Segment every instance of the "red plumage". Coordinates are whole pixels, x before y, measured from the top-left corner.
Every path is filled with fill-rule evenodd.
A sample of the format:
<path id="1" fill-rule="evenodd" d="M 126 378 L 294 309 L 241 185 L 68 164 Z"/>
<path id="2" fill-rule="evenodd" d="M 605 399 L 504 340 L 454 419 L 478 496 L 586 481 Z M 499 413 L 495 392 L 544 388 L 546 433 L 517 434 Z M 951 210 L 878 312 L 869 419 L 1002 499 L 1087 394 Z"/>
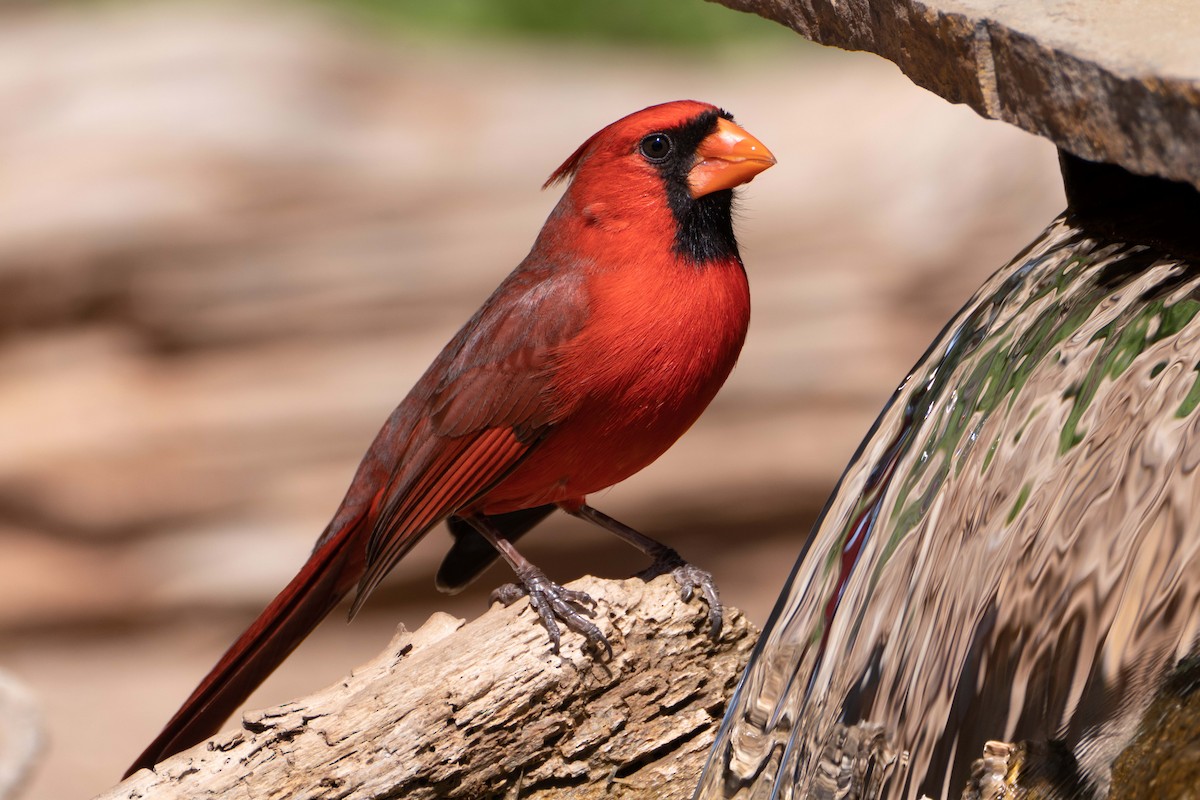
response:
<path id="1" fill-rule="evenodd" d="M 486 537 L 507 538 L 492 516 L 552 504 L 579 513 L 587 495 L 617 483 L 651 463 L 694 423 L 728 376 L 740 351 L 749 319 L 749 291 L 729 220 L 729 190 L 775 162 L 768 151 L 713 106 L 689 101 L 651 107 L 619 120 L 591 137 L 546 182 L 571 181 L 528 254 L 446 347 L 387 421 L 367 452 L 341 505 L 303 568 L 218 663 L 129 771 L 149 765 L 210 735 L 357 583 L 353 613 L 397 561 L 432 527 L 449 516 L 469 520 Z M 545 578 L 526 563 L 513 565 L 527 586 Z M 569 613 L 541 610 L 577 629 Z M 657 157 L 665 139 L 668 156 Z"/>

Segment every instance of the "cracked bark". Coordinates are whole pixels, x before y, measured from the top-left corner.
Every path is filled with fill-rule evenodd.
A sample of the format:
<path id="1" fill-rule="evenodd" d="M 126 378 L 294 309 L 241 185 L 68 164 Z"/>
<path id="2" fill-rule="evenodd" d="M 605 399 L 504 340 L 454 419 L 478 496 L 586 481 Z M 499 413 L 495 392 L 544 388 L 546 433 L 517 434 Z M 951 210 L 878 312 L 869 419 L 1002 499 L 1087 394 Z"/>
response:
<path id="1" fill-rule="evenodd" d="M 689 798 L 726 705 L 758 634 L 737 610 L 727 610 L 722 638 L 710 640 L 701 602 L 682 603 L 675 582 L 665 575 L 650 582 L 583 579 L 571 585 L 597 598 L 597 622 L 613 644 L 615 656 L 607 662 L 581 650 L 581 637 L 565 633 L 561 657 L 550 654 L 545 634 L 525 600 L 509 608 L 495 606 L 471 624 L 437 613 L 415 632 L 401 631 L 381 654 L 335 686 L 278 707 L 247 713 L 240 726 L 139 773 L 100 796 L 101 800 L 180 798 L 540 798 Z"/>

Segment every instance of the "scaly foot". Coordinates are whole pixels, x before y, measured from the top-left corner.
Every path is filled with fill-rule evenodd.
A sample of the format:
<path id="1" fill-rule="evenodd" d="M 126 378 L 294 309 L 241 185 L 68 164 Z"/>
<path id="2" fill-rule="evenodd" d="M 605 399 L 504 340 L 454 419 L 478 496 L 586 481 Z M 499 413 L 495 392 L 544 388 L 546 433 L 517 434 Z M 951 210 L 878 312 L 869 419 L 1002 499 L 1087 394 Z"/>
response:
<path id="1" fill-rule="evenodd" d="M 714 641 L 720 638 L 723 625 L 723 608 L 715 581 L 712 574 L 687 562 L 673 549 L 664 547 L 656 556 L 655 562 L 642 574 L 643 578 L 650 579 L 659 575 L 670 573 L 680 588 L 680 595 L 684 602 L 689 602 L 698 589 L 708 607 L 707 616 L 710 628 L 710 636 Z"/>
<path id="2" fill-rule="evenodd" d="M 601 630 L 587 617 L 594 617 L 595 600 L 587 593 L 566 588 L 550 580 L 539 569 L 531 568 L 518 575 L 522 583 L 503 585 L 492 592 L 490 601 L 510 605 L 522 597 L 528 597 L 530 604 L 538 614 L 550 638 L 552 652 L 559 654 L 561 635 L 558 620 L 585 638 L 589 646 L 597 652 L 603 651 L 608 658 L 612 658 L 612 648 Z"/>
<path id="3" fill-rule="evenodd" d="M 719 639 L 722 629 L 723 608 L 715 582 L 711 574 L 688 563 L 673 549 L 649 537 L 584 503 L 574 507 L 563 507 L 567 512 L 607 530 L 631 544 L 653 559 L 652 565 L 639 576 L 647 580 L 669 572 L 680 586 L 682 599 L 688 603 L 698 587 L 709 608 L 708 617 L 711 638 Z"/>

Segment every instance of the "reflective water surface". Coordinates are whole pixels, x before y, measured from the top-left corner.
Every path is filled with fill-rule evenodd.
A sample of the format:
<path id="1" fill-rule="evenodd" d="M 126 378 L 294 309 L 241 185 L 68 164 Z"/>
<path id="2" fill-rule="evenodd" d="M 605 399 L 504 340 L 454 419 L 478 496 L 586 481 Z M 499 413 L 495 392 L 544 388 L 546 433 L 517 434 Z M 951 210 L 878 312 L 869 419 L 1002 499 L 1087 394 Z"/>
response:
<path id="1" fill-rule="evenodd" d="M 1200 460 L 1197 406 L 1200 400 L 1200 268 L 1140 246 L 1101 244 L 1059 218 L 1028 249 L 990 279 L 945 330 L 899 389 L 844 474 L 783 593 L 727 717 L 697 795 L 703 798 L 959 797 L 987 741 L 1048 743 L 1072 762 L 1079 784 L 1103 795 L 1112 757 L 1125 743 L 1156 682 L 1197 644 L 1200 627 L 1200 484 L 1194 472 Z"/>

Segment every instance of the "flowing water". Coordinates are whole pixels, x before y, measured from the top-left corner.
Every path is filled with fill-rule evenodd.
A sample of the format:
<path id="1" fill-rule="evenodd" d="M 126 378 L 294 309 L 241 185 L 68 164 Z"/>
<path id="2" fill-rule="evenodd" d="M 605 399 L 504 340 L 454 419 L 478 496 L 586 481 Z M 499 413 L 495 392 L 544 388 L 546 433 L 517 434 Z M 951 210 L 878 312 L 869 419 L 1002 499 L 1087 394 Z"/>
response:
<path id="1" fill-rule="evenodd" d="M 992 277 L 949 325 L 898 390 L 852 461 L 804 549 L 733 702 L 698 790 L 697 798 L 958 798 L 988 740 L 1040 743 L 1069 756 L 1087 793 L 1104 796 L 1112 757 L 1124 745 L 1163 674 L 1197 646 L 1200 629 L 1200 435 L 1200 267 L 1141 246 L 1101 242 L 1059 218 L 1023 253 Z"/>

